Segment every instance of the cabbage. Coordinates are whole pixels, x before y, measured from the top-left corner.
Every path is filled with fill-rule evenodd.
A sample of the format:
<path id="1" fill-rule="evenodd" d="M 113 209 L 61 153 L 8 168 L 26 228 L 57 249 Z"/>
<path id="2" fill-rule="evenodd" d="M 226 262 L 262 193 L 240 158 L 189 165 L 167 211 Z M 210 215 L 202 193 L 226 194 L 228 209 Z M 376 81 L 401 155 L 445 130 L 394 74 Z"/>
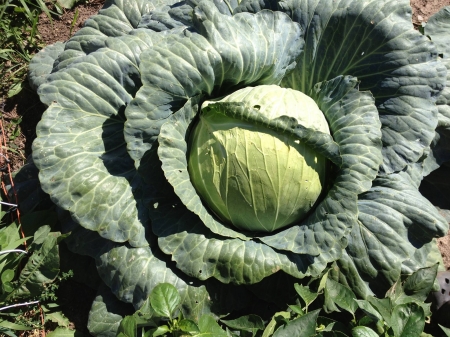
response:
<path id="1" fill-rule="evenodd" d="M 327 159 L 306 145 L 285 134 L 242 120 L 238 120 L 221 113 L 220 105 L 207 100 L 202 106 L 198 122 L 191 134 L 188 168 L 194 186 L 204 201 L 219 218 L 244 231 L 271 232 L 302 220 L 315 204 L 322 191 L 326 177 Z M 268 118 L 273 119 L 285 115 L 295 118 L 301 125 L 329 134 L 328 124 L 323 114 L 311 98 L 298 91 L 272 85 L 244 88 L 225 97 L 217 102 L 243 102 Z"/>
<path id="2" fill-rule="evenodd" d="M 194 320 L 209 312 L 219 316 L 232 311 L 249 312 L 249 302 L 266 309 L 268 303 L 287 304 L 294 283 L 320 277 L 332 266 L 329 276 L 351 288 L 360 298 L 382 294 L 403 275 L 435 263 L 438 251 L 434 238 L 447 234 L 446 205 L 439 203 L 441 213 L 418 189 L 425 176 L 448 161 L 448 60 L 445 43 L 435 44 L 413 28 L 408 0 L 268 0 L 221 1 L 111 0 L 67 42 L 44 49 L 30 64 L 30 80 L 48 108 L 38 126 L 32 152 L 42 188 L 70 217 L 62 226 L 71 234 L 66 241 L 73 252 L 94 257 L 103 286 L 91 310 L 89 326 L 93 334 L 114 333 L 119 315 L 107 311 L 125 302 L 139 308 L 156 285 L 170 282 L 180 292 L 183 316 Z M 428 27 L 432 39 L 442 41 L 445 14 Z"/>

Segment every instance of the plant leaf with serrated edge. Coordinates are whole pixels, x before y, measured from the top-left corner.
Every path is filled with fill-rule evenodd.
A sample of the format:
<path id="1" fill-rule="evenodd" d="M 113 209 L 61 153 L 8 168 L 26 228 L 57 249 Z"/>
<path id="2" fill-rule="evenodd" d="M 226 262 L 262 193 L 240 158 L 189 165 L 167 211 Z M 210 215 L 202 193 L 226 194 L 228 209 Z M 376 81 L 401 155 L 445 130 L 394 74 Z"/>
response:
<path id="1" fill-rule="evenodd" d="M 44 289 L 46 284 L 51 283 L 56 278 L 59 273 L 59 248 L 57 244 L 59 233 L 50 233 L 45 239 L 38 249 L 34 251 L 21 272 L 14 291 L 9 294 L 6 298 L 6 300 L 18 297 L 24 297 L 37 295 Z"/>
<path id="2" fill-rule="evenodd" d="M 58 324 L 58 326 L 68 328 L 70 324 L 70 322 L 68 318 L 61 312 L 63 311 L 54 311 L 57 307 L 59 310 L 59 306 L 55 305 L 55 308 L 50 307 L 53 305 L 49 304 L 41 304 L 41 307 L 45 314 L 45 320 L 50 321 Z"/>
<path id="3" fill-rule="evenodd" d="M 35 329 L 32 327 L 30 327 L 20 324 L 13 323 L 5 320 L 0 320 L 0 327 L 3 327 L 9 329 L 21 331 L 27 331 Z"/>

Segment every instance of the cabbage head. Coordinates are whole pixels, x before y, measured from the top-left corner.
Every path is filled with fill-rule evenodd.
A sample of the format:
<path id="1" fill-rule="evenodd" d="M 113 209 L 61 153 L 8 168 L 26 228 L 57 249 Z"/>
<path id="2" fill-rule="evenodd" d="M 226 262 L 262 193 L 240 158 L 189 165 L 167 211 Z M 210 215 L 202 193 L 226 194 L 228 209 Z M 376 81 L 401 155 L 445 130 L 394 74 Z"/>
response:
<path id="1" fill-rule="evenodd" d="M 49 46 L 34 57 L 30 66 L 30 82 L 48 107 L 39 124 L 32 151 L 42 188 L 63 211 L 70 250 L 93 257 L 103 284 L 92 307 L 88 326 L 93 335 L 115 334 L 125 302 L 139 308 L 157 283 L 171 283 L 181 292 L 183 316 L 194 319 L 207 312 L 220 316 L 233 311 L 252 312 L 287 304 L 295 282 L 306 282 L 330 270 L 329 276 L 350 287 L 360 298 L 382 294 L 403 274 L 408 274 L 440 260 L 435 238 L 448 233 L 445 205 L 438 209 L 418 190 L 424 177 L 449 161 L 446 153 L 450 97 L 445 18 L 429 25 L 431 40 L 412 28 L 409 1 L 371 0 L 111 0 L 68 41 Z"/>

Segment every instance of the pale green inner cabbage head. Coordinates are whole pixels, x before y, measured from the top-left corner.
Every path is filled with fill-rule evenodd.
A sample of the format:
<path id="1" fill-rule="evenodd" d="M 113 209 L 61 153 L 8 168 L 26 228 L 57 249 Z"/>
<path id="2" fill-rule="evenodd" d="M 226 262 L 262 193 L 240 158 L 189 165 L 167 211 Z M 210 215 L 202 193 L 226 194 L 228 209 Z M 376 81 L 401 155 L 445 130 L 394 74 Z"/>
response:
<path id="1" fill-rule="evenodd" d="M 320 155 L 310 148 L 286 134 L 281 134 L 273 130 L 244 121 L 231 118 L 213 111 L 204 112 L 204 107 L 216 102 L 245 102 L 248 106 L 258 108 L 260 113 L 271 119 L 285 115 L 296 118 L 303 126 L 330 134 L 328 124 L 323 114 L 312 99 L 299 91 L 284 88 L 274 85 L 265 85 L 241 89 L 218 101 L 208 101 L 204 102 L 198 123 L 191 134 L 188 167 L 192 182 L 200 196 L 213 212 L 222 220 L 242 230 L 261 232 L 271 232 L 299 221 L 311 210 L 322 191 L 326 175 L 327 159 Z"/>

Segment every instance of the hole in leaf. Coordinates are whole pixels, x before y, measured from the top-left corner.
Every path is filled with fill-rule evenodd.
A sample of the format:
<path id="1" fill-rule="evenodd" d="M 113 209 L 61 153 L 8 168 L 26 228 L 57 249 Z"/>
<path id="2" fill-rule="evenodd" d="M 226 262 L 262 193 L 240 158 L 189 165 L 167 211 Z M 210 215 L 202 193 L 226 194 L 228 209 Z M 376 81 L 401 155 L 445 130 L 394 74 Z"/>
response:
<path id="1" fill-rule="evenodd" d="M 200 275 L 202 272 L 202 270 L 199 270 Z"/>
<path id="2" fill-rule="evenodd" d="M 450 282 L 448 278 L 445 278 L 445 281 L 448 285 L 449 283 Z"/>
<path id="3" fill-rule="evenodd" d="M 445 289 L 441 289 L 441 293 L 444 294 L 445 294 Z"/>

